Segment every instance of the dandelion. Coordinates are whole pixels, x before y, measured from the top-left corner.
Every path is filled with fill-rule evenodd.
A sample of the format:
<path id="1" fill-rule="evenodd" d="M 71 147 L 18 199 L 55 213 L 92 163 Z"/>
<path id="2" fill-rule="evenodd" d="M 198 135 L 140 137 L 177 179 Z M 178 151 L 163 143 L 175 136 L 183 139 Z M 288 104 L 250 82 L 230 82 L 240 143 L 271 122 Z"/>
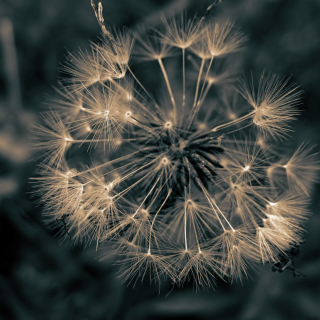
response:
<path id="1" fill-rule="evenodd" d="M 51 111 L 44 114 L 44 126 L 37 126 L 38 141 L 36 145 L 41 152 L 40 176 L 35 179 L 48 222 L 65 234 L 65 239 L 100 246 L 112 241 L 116 260 L 125 281 L 135 281 L 139 278 L 157 282 L 166 277 L 178 285 L 192 280 L 196 286 L 213 286 L 218 278 L 233 281 L 240 280 L 248 274 L 250 266 L 259 263 L 277 263 L 293 245 L 299 245 L 303 237 L 303 223 L 308 216 L 308 199 L 320 165 L 316 155 L 307 144 L 302 144 L 292 156 L 276 153 L 274 138 L 288 136 L 290 123 L 298 114 L 296 107 L 300 100 L 300 91 L 287 79 L 263 73 L 256 92 L 253 82 L 241 81 L 237 92 L 234 88 L 234 68 L 218 60 L 235 53 L 242 47 L 245 37 L 231 22 L 221 23 L 210 18 L 188 19 L 185 14 L 163 20 L 161 25 L 150 32 L 144 28 L 139 36 L 126 30 L 118 31 L 104 27 L 101 3 L 97 9 L 92 1 L 103 36 L 101 44 L 91 44 L 91 51 L 72 54 L 66 68 L 71 76 L 58 88 L 59 97 L 52 101 Z M 164 87 L 164 94 L 157 98 L 135 71 L 138 65 L 129 65 L 136 58 L 150 64 L 145 70 Z M 166 61 L 169 56 L 177 61 L 177 69 L 171 72 Z"/>

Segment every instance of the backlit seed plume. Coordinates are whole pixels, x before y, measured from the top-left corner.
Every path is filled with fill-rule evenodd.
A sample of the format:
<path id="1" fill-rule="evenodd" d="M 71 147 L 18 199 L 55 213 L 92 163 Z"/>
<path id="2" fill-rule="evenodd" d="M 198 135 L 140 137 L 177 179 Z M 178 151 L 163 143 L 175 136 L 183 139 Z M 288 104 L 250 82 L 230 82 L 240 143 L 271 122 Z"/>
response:
<path id="1" fill-rule="evenodd" d="M 229 281 L 240 280 L 248 274 L 250 265 L 268 263 L 275 264 L 294 246 L 299 245 L 303 238 L 303 222 L 307 219 L 309 198 L 319 167 L 317 155 L 308 144 L 302 143 L 295 152 L 288 153 L 273 140 L 278 137 L 288 136 L 291 121 L 298 115 L 297 105 L 300 101 L 300 92 L 288 79 L 264 73 L 257 86 L 241 79 L 237 88 L 235 63 L 229 63 L 243 44 L 246 37 L 230 22 L 217 22 L 210 17 L 188 19 L 186 14 L 163 19 L 162 24 L 149 30 L 141 27 L 140 34 L 125 29 L 118 31 L 105 27 L 101 3 L 97 8 L 92 0 L 92 5 L 102 31 L 100 43 L 91 45 L 89 50 L 71 55 L 64 70 L 69 76 L 57 89 L 58 97 L 50 101 L 50 110 L 43 115 L 44 124 L 36 128 L 37 139 L 36 146 L 40 151 L 39 177 L 35 178 L 48 223 L 59 231 L 63 239 L 97 247 L 110 243 L 124 280 L 148 279 L 159 282 L 166 277 L 179 286 L 190 280 L 197 286 L 213 286 L 219 277 Z"/>
<path id="2" fill-rule="evenodd" d="M 298 112 L 294 107 L 300 103 L 301 92 L 292 84 L 288 84 L 289 79 L 282 78 L 269 74 L 262 74 L 259 84 L 257 92 L 255 92 L 254 85 L 253 83 L 249 84 L 245 80 L 240 83 L 240 91 L 243 96 L 254 109 L 252 113 L 253 122 L 257 126 L 265 133 L 269 133 L 274 136 L 282 136 L 288 134 L 289 128 L 289 122 L 294 119 Z"/>

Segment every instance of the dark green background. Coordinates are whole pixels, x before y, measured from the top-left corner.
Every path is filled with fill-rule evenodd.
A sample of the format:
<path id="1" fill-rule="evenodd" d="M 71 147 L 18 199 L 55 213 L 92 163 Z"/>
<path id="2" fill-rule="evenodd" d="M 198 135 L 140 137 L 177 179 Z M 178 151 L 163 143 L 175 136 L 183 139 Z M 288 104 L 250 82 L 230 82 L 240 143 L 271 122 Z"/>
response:
<path id="1" fill-rule="evenodd" d="M 117 277 L 117 268 L 106 262 L 99 262 L 97 253 L 92 249 L 72 248 L 66 244 L 60 245 L 54 234 L 42 222 L 41 207 L 36 207 L 31 199 L 29 177 L 33 175 L 36 165 L 29 160 L 34 156 L 29 146 L 28 135 L 32 123 L 38 121 L 39 112 L 45 109 L 43 103 L 61 75 L 59 69 L 69 51 L 87 47 L 89 40 L 95 40 L 100 32 L 88 0 L 0 0 L 0 21 L 9 21 L 14 31 L 14 47 L 18 57 L 5 57 L 3 39 L 0 45 L 0 178 L 0 319 L 14 320 L 115 319 L 253 319 L 302 319 L 320 319 L 320 244 L 319 185 L 313 192 L 311 210 L 315 213 L 307 225 L 306 243 L 301 246 L 301 252 L 295 262 L 297 269 L 305 275 L 294 279 L 290 272 L 273 273 L 269 265 L 251 273 L 252 277 L 241 284 L 226 284 L 220 281 L 218 288 L 196 292 L 191 284 L 171 290 L 170 283 L 163 283 L 160 292 L 158 286 L 138 282 L 135 287 L 123 285 Z M 291 75 L 304 91 L 302 114 L 294 126 L 295 132 L 288 144 L 298 144 L 306 139 L 315 145 L 320 143 L 320 0 L 224 0 L 216 8 L 214 14 L 225 18 L 230 17 L 249 37 L 245 51 L 239 55 L 245 73 L 261 74 L 264 69 L 282 75 Z M 211 1 L 105 0 L 103 4 L 106 23 L 111 26 L 136 28 L 142 20 L 157 20 L 165 10 L 173 12 L 183 9 L 202 15 Z M 18 74 L 11 75 L 5 65 L 17 65 Z"/>

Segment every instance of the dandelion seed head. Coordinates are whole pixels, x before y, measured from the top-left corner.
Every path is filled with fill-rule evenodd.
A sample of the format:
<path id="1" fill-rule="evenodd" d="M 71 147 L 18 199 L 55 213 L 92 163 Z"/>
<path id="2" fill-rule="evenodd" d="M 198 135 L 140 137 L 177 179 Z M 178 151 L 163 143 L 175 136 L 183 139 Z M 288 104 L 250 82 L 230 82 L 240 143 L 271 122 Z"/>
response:
<path id="1" fill-rule="evenodd" d="M 280 153 L 273 148 L 273 141 L 289 134 L 291 121 L 299 114 L 296 108 L 300 101 L 300 91 L 285 78 L 263 73 L 257 87 L 246 80 L 240 80 L 238 92 L 233 86 L 236 68 L 226 60 L 242 48 L 246 36 L 231 22 L 217 22 L 212 18 L 188 19 L 186 15 L 166 18 L 151 30 L 140 28 L 133 34 L 126 29 L 115 30 L 103 25 L 101 8 L 96 13 L 103 35 L 100 43 L 90 45 L 90 50 L 70 55 L 65 70 L 70 76 L 57 91 L 59 97 L 52 101 L 54 111 L 43 115 L 44 124 L 36 128 L 36 146 L 40 152 L 39 177 L 35 179 L 48 224 L 61 228 L 66 234 L 64 238 L 87 245 L 95 242 L 97 249 L 109 241 L 113 242 L 123 280 L 130 282 L 137 278 L 160 282 L 166 276 L 179 285 L 192 279 L 196 286 L 214 286 L 216 277 L 236 281 L 248 275 L 250 265 L 258 263 L 273 263 L 294 244 L 298 245 L 303 237 L 303 223 L 308 217 L 308 198 L 320 167 L 320 162 L 310 146 L 303 144 L 292 154 Z M 144 59 L 143 66 L 157 83 L 156 90 L 152 89 L 135 62 Z M 159 88 L 164 94 L 156 96 Z"/>

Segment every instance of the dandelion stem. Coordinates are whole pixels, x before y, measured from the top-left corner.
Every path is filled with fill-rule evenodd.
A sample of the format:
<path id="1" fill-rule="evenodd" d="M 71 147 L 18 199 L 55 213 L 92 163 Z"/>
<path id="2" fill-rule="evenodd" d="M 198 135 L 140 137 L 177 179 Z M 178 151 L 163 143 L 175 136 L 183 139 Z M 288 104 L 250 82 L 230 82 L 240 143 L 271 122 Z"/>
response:
<path id="1" fill-rule="evenodd" d="M 199 241 L 196 228 L 194 218 L 192 212 L 191 214 L 191 218 L 195 234 L 197 244 L 199 253 L 201 252 Z M 212 231 L 210 227 L 209 229 Z"/>
<path id="2" fill-rule="evenodd" d="M 171 177 L 173 173 L 171 173 L 163 184 L 158 190 L 155 196 L 154 197 L 154 198 L 149 205 L 147 209 L 148 210 L 149 210 L 156 199 L 160 193 L 163 188 Z"/>
<path id="3" fill-rule="evenodd" d="M 200 93 L 199 100 L 199 101 L 201 100 L 204 89 L 204 87 L 206 83 L 209 72 L 214 58 L 214 56 L 212 56 L 210 60 L 206 74 L 204 80 L 202 88 Z"/>
<path id="4" fill-rule="evenodd" d="M 202 59 L 199 71 L 196 88 L 194 102 L 193 106 L 193 110 L 197 107 L 198 103 L 197 102 L 199 91 L 201 77 L 202 75 L 205 62 L 205 60 L 203 57 Z M 194 111 L 192 111 L 187 128 L 188 129 L 191 127 L 195 117 L 195 111 Z"/>
<path id="5" fill-rule="evenodd" d="M 102 164 L 95 167 L 89 169 L 76 174 L 76 176 L 80 176 L 81 175 L 98 169 L 116 162 L 119 161 L 119 162 L 126 159 L 130 158 L 134 155 L 142 151 L 140 150 L 134 152 L 119 158 L 109 161 L 106 162 Z M 146 148 L 146 150 L 151 149 L 151 146 L 150 148 Z"/>
<path id="6" fill-rule="evenodd" d="M 218 126 L 212 129 L 211 132 L 215 132 L 222 129 L 232 126 L 241 122 L 251 117 L 255 114 L 255 111 L 250 112 L 250 113 L 243 116 L 239 118 L 226 123 Z"/>
<path id="7" fill-rule="evenodd" d="M 209 81 L 203 94 L 201 100 L 199 100 L 197 105 L 196 108 L 197 112 L 195 113 L 197 113 L 204 101 L 212 85 L 212 83 L 213 82 Z"/>
<path id="8" fill-rule="evenodd" d="M 130 117 L 136 122 L 135 124 L 139 127 L 140 125 L 140 128 L 144 128 L 145 130 L 150 132 L 153 133 L 154 131 L 150 127 L 139 120 L 133 117 Z"/>
<path id="9" fill-rule="evenodd" d="M 164 66 L 161 58 L 159 58 L 158 61 L 164 77 L 167 87 L 171 100 L 173 107 L 173 111 L 174 123 L 176 123 L 176 119 L 177 113 L 175 100 L 173 95 L 169 80 Z"/>
<path id="10" fill-rule="evenodd" d="M 228 220 L 222 212 L 214 200 L 210 197 L 211 200 L 214 205 L 219 212 L 223 217 L 231 229 L 232 231 L 236 231 L 234 229 Z"/>
<path id="11" fill-rule="evenodd" d="M 213 83 L 209 82 L 202 96 L 198 101 L 195 107 L 194 107 L 192 115 L 190 120 L 190 124 L 191 126 L 198 113 L 210 89 Z"/>
<path id="12" fill-rule="evenodd" d="M 207 193 L 204 187 L 199 179 L 197 177 L 197 180 L 200 184 L 201 188 L 203 191 L 209 203 L 218 219 L 220 224 L 225 232 L 225 230 L 226 230 L 221 220 L 214 207 L 213 206 L 212 201 L 211 203 L 211 198 Z"/>
<path id="13" fill-rule="evenodd" d="M 120 198 L 124 195 L 129 191 L 143 180 L 145 179 L 153 173 L 151 170 L 149 173 L 148 173 L 144 176 L 132 184 L 127 188 L 116 194 L 117 195 L 113 198 Z"/>
<path id="14" fill-rule="evenodd" d="M 158 178 L 155 183 L 149 191 L 145 198 L 144 199 L 141 203 L 136 211 L 132 216 L 133 219 L 135 216 L 141 208 L 143 204 L 144 204 L 146 200 L 149 196 L 159 181 L 162 175 L 163 171 L 162 169 L 161 173 L 160 173 Z"/>
<path id="15" fill-rule="evenodd" d="M 88 143 L 97 142 L 95 143 L 102 142 L 108 142 L 112 139 L 94 139 L 92 140 L 88 139 L 85 139 L 81 140 L 71 140 L 67 142 L 74 143 Z M 129 139 L 121 139 L 121 141 L 132 141 L 141 140 L 138 138 L 133 138 Z"/>
<path id="16" fill-rule="evenodd" d="M 168 193 L 166 197 L 157 211 L 153 219 L 150 229 L 150 233 L 149 244 L 148 253 L 150 256 L 151 252 L 151 239 L 153 227 L 155 220 L 158 214 L 159 213 L 166 202 L 172 191 L 171 187 L 168 191 Z"/>
<path id="17" fill-rule="evenodd" d="M 128 67 L 128 69 L 130 73 L 134 79 L 139 85 L 142 89 L 149 97 L 153 103 L 157 106 L 157 105 L 153 98 L 150 94 L 137 78 L 133 72 L 132 71 L 130 67 Z"/>
<path id="18" fill-rule="evenodd" d="M 182 55 L 183 71 L 183 101 L 182 105 L 184 108 L 185 104 L 185 100 L 186 96 L 185 90 L 186 85 L 185 72 L 185 49 L 183 46 L 182 51 Z"/>
<path id="19" fill-rule="evenodd" d="M 97 115 L 99 115 L 101 113 L 95 112 L 82 106 L 80 108 L 81 111 L 92 114 Z"/>
<path id="20" fill-rule="evenodd" d="M 156 160 L 153 160 L 145 165 L 129 173 L 117 181 L 118 184 L 120 184 L 120 183 L 140 170 L 153 163 Z M 98 177 L 95 179 L 90 180 L 83 184 L 83 186 L 84 186 L 100 178 Z M 103 175 L 104 176 L 114 171 L 116 169 L 112 170 Z M 125 166 L 123 166 L 119 168 L 123 168 Z M 121 192 L 117 195 L 119 195 L 123 192 Z M 131 165 L 134 163 L 130 163 Z M 97 167 L 93 168 L 96 169 L 96 168 Z M 148 174 L 149 175 L 151 172 Z"/>
<path id="21" fill-rule="evenodd" d="M 129 177 L 136 173 L 137 172 L 148 166 L 156 161 L 158 159 L 154 159 L 154 160 L 146 164 L 131 172 L 126 175 L 120 179 L 118 183 L 119 183 L 125 180 Z"/>
<path id="22" fill-rule="evenodd" d="M 187 204 L 186 199 L 187 197 L 186 192 L 187 194 L 186 190 L 186 186 L 185 188 L 185 200 L 184 217 L 184 233 L 185 243 L 185 247 L 186 251 L 188 250 L 187 239 Z"/>
<path id="23" fill-rule="evenodd" d="M 217 205 L 215 201 L 211 198 L 208 192 L 200 180 L 200 179 L 197 178 L 197 182 L 198 182 L 200 186 L 208 200 L 212 208 L 216 214 L 217 218 L 218 216 L 219 221 L 222 226 L 225 232 L 225 228 L 222 223 L 217 213 L 216 208 L 225 220 L 231 229 L 231 230 L 235 231 L 230 223 L 220 209 Z"/>
<path id="24" fill-rule="evenodd" d="M 206 59 L 202 58 L 201 66 L 200 66 L 197 82 L 195 96 L 193 107 L 194 108 L 196 106 L 197 102 L 199 88 L 201 76 L 203 71 L 205 60 Z"/>

